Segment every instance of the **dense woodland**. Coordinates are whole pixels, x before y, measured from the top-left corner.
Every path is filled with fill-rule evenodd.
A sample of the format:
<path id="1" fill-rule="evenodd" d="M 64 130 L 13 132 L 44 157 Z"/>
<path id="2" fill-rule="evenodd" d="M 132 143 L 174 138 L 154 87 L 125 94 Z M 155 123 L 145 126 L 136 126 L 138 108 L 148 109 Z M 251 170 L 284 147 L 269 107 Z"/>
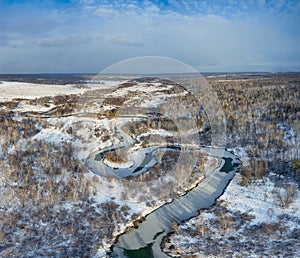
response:
<path id="1" fill-rule="evenodd" d="M 259 189 L 272 189 L 264 192 L 263 200 L 274 204 L 280 212 L 275 214 L 272 208 L 266 208 L 268 219 L 262 222 L 253 222 L 255 215 L 230 210 L 230 204 L 223 200 L 218 201 L 211 209 L 200 211 L 200 215 L 179 225 L 174 222 L 173 231 L 164 241 L 164 250 L 174 257 L 248 257 L 252 255 L 263 257 L 299 257 L 299 238 L 300 232 L 299 227 L 289 226 L 294 223 L 299 226 L 299 217 L 294 213 L 300 207 L 293 206 L 296 210 L 288 211 L 299 193 L 300 175 L 300 78 L 299 74 L 277 74 L 272 75 L 254 78 L 247 78 L 230 80 L 224 79 L 220 80 L 210 79 L 210 83 L 217 93 L 226 115 L 227 128 L 227 147 L 245 150 L 247 156 L 242 155 L 243 165 L 238 169 L 242 176 L 237 180 L 247 195 L 251 192 L 252 196 L 256 196 Z M 274 187 L 264 188 L 266 184 L 270 186 L 270 181 Z M 254 197 L 250 201 L 257 202 Z"/>
<path id="2" fill-rule="evenodd" d="M 54 143 L 38 140 L 29 139 L 39 132 L 41 128 L 47 127 L 47 123 L 41 119 L 26 116 L 22 121 L 15 120 L 13 112 L 2 111 L 0 127 L 1 135 L 1 149 L 2 157 L 0 161 L 1 181 L 1 188 L 0 213 L 1 217 L 0 236 L 0 254 L 4 257 L 23 257 L 24 253 L 52 257 L 87 257 L 96 253 L 99 246 L 99 242 L 104 236 L 109 240 L 113 238 L 113 231 L 119 230 L 119 226 L 131 219 L 128 215 L 129 207 L 125 205 L 121 206 L 112 201 L 96 204 L 93 200 L 94 185 L 83 175 L 86 173 L 81 162 L 76 159 L 73 146 L 68 142 Z M 97 182 L 98 178 L 93 178 L 93 183 Z M 66 206 L 69 202 L 70 206 Z"/>
<path id="3" fill-rule="evenodd" d="M 283 76 L 270 76 L 270 78 L 264 78 L 248 80 L 222 81 L 214 80 L 210 82 L 216 91 L 221 102 L 227 118 L 227 147 L 242 147 L 246 148 L 248 157 L 250 158 L 248 166 L 243 167 L 241 171 L 247 181 L 253 179 L 266 175 L 270 172 L 275 172 L 278 176 L 285 175 L 295 179 L 299 184 L 300 180 L 300 168 L 299 164 L 300 158 L 300 78 L 298 74 Z"/>

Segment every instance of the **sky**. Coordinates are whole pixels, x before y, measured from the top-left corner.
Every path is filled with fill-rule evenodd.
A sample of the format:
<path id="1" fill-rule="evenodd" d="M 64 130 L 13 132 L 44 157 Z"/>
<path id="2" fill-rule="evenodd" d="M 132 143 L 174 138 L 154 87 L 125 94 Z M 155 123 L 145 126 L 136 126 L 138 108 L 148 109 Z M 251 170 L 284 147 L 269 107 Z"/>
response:
<path id="1" fill-rule="evenodd" d="M 216 0 L 193 1 L 189 0 L 149 0 L 145 1 L 133 0 L 118 1 L 114 0 L 39 0 L 0 0 L 0 73 L 97 73 L 115 63 L 125 59 L 143 56 L 159 56 L 173 58 L 191 66 L 200 72 L 259 72 L 300 71 L 300 0 L 230 0 L 226 1 Z"/>

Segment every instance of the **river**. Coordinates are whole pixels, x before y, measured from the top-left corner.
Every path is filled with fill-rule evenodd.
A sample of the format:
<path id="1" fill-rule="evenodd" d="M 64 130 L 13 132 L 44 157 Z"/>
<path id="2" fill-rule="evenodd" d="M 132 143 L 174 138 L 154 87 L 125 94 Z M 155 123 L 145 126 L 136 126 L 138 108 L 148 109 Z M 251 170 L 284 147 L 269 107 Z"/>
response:
<path id="1" fill-rule="evenodd" d="M 147 216 L 144 221 L 140 223 L 138 227 L 131 230 L 120 236 L 113 248 L 111 257 L 146 258 L 160 258 L 169 257 L 164 253 L 163 253 L 160 246 L 163 238 L 165 236 L 171 231 L 173 222 L 180 222 L 189 219 L 198 215 L 200 209 L 211 207 L 217 198 L 222 194 L 235 173 L 237 168 L 234 164 L 239 163 L 237 157 L 231 153 L 223 149 L 213 148 L 202 148 L 210 153 L 210 155 L 223 158 L 223 161 L 220 167 L 212 173 L 207 174 L 205 179 L 200 184 L 185 195 L 179 197 L 170 203 L 164 205 L 154 211 Z"/>

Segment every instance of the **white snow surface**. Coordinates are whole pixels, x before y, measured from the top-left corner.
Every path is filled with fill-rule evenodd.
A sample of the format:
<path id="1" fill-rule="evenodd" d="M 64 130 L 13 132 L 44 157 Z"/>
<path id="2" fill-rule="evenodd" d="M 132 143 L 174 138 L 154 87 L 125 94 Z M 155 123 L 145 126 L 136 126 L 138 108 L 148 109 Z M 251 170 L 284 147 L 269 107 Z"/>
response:
<path id="1" fill-rule="evenodd" d="M 274 197 L 273 190 L 277 189 L 281 192 L 285 190 L 284 188 L 280 187 L 276 187 L 273 182 L 271 182 L 269 178 L 265 178 L 257 181 L 255 183 L 251 184 L 246 187 L 240 185 L 241 176 L 238 172 L 234 177 L 223 195 L 218 199 L 226 201 L 228 209 L 232 211 L 238 211 L 242 213 L 247 213 L 256 217 L 251 221 L 251 224 L 256 224 L 268 222 L 268 223 L 273 222 L 275 223 L 279 221 L 278 215 L 287 214 L 295 216 L 300 218 L 300 199 L 299 192 L 296 196 L 295 200 L 285 209 L 281 208 L 278 202 Z M 290 228 L 292 229 L 300 226 L 290 221 Z"/>
<path id="2" fill-rule="evenodd" d="M 41 112 L 45 112 L 50 110 L 56 106 L 52 104 L 49 105 L 49 107 L 38 105 L 31 105 L 25 101 L 21 101 L 18 105 L 17 108 L 14 109 L 14 111 L 26 111 Z"/>
<path id="3" fill-rule="evenodd" d="M 168 89 L 172 88 L 172 85 L 163 85 L 160 83 L 138 83 L 140 84 L 129 87 L 117 89 L 112 95 L 115 96 L 125 96 L 129 91 L 134 92 L 138 92 L 151 93 L 164 90 L 168 90 Z"/>
<path id="4" fill-rule="evenodd" d="M 41 131 L 32 138 L 34 141 L 35 139 L 49 142 L 58 143 L 64 141 L 69 141 L 73 138 L 71 136 L 63 133 L 59 130 L 51 129 L 44 129 Z"/>
<path id="5" fill-rule="evenodd" d="M 81 94 L 87 91 L 101 88 L 105 88 L 115 86 L 125 81 L 103 81 L 99 84 L 89 84 L 82 87 L 78 87 L 74 84 L 63 85 L 41 84 L 30 83 L 22 82 L 16 82 L 0 81 L 0 90 L 1 94 L 0 97 L 0 101 L 8 101 L 17 98 L 32 99 L 39 98 L 45 96 L 69 95 L 72 94 Z"/>

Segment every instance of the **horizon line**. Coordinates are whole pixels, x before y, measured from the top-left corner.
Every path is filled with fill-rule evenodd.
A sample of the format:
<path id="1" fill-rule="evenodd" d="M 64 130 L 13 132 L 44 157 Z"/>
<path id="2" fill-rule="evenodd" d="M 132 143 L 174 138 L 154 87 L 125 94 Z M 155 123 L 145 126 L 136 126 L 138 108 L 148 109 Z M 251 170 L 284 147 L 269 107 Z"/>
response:
<path id="1" fill-rule="evenodd" d="M 240 71 L 236 72 L 232 71 L 228 72 L 224 71 L 214 71 L 210 72 L 210 71 L 203 72 L 199 72 L 191 73 L 193 72 L 185 73 L 144 73 L 146 74 L 140 73 L 135 74 L 133 73 L 107 73 L 85 72 L 51 72 L 31 73 L 0 73 L 0 76 L 22 75 L 92 75 L 113 76 L 125 76 L 125 75 L 129 76 L 134 75 L 132 76 L 143 75 L 172 75 L 179 74 L 177 75 L 184 74 L 243 74 L 247 73 L 252 74 L 271 74 L 286 73 L 284 74 L 291 73 L 300 73 L 300 69 L 299 71 L 278 71 L 274 72 L 266 71 Z"/>

